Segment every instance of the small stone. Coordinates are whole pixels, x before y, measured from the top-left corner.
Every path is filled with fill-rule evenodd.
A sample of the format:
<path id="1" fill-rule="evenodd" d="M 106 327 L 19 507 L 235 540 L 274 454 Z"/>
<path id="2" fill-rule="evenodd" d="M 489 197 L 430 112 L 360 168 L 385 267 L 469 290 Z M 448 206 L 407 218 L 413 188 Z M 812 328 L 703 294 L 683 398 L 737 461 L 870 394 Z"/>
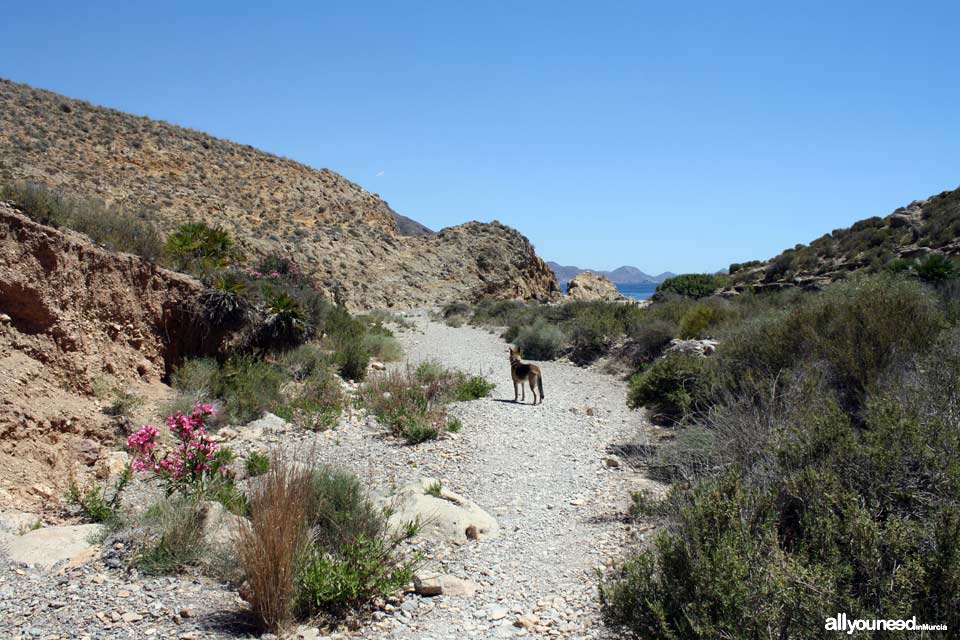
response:
<path id="1" fill-rule="evenodd" d="M 183 607 L 178 611 L 179 615 L 183 618 L 188 618 L 192 617 L 192 610 L 188 607 Z"/>
<path id="2" fill-rule="evenodd" d="M 423 575 L 418 575 L 414 577 L 414 587 L 417 594 L 424 596 L 435 596 L 444 594 L 443 583 L 440 576 L 436 574 L 425 574 Z"/>
<path id="3" fill-rule="evenodd" d="M 486 617 L 488 621 L 495 621 L 503 619 L 508 614 L 508 610 L 505 607 L 499 606 L 489 609 L 486 613 Z"/>
<path id="4" fill-rule="evenodd" d="M 121 618 L 123 622 L 131 623 L 141 621 L 143 618 L 143 616 L 139 614 L 131 612 L 126 613 L 122 614 Z"/>
<path id="5" fill-rule="evenodd" d="M 538 617 L 531 614 L 520 615 L 514 622 L 513 625 L 518 628 L 531 629 L 538 625 L 540 621 Z"/>
<path id="6" fill-rule="evenodd" d="M 384 363 L 377 361 L 371 361 L 369 364 L 370 368 L 375 370 L 382 371 L 386 369 L 386 367 Z"/>
<path id="7" fill-rule="evenodd" d="M 603 464 L 608 468 L 619 468 L 621 465 L 621 461 L 615 456 L 607 456 L 602 459 Z"/>

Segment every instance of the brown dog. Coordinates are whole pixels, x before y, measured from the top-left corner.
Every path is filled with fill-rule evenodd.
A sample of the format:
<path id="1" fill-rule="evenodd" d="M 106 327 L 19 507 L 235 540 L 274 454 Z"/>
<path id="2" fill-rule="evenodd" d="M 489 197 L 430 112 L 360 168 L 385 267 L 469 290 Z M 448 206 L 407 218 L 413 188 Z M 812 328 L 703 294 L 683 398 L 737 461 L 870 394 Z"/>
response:
<path id="1" fill-rule="evenodd" d="M 518 390 L 517 387 L 519 382 L 519 389 L 522 394 L 521 401 L 525 401 L 525 383 L 529 384 L 533 397 L 533 404 L 538 404 L 537 391 L 539 389 L 539 402 L 542 403 L 544 396 L 541 371 L 537 366 L 527 363 L 522 362 L 520 353 L 517 349 L 510 347 L 510 358 L 511 372 L 515 393 L 514 403 L 517 401 Z"/>

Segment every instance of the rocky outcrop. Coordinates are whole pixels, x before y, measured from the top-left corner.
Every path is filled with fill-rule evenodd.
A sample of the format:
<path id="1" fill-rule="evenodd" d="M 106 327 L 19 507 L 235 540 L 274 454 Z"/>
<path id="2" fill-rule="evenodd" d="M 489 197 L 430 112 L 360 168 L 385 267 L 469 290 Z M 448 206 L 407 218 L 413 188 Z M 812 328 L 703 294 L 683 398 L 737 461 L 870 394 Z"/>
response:
<path id="1" fill-rule="evenodd" d="M 473 222 L 432 233 L 424 227 L 397 220 L 395 213 L 379 196 L 326 169 L 316 169 L 242 145 L 169 124 L 127 114 L 0 79 L 0 179 L 41 182 L 73 194 L 84 195 L 137 208 L 166 234 L 185 221 L 200 220 L 226 228 L 238 241 L 242 254 L 251 262 L 267 254 L 282 254 L 296 258 L 326 295 L 353 310 L 429 306 L 490 297 L 501 299 L 556 300 L 561 292 L 551 271 L 524 236 L 502 224 Z"/>
<path id="2" fill-rule="evenodd" d="M 93 245 L 86 236 L 37 224 L 6 203 L 0 203 L 0 430 L 0 506 L 43 501 L 52 506 L 61 495 L 70 472 L 91 468 L 110 452 L 101 445 L 114 444 L 122 437 L 116 422 L 104 415 L 94 394 L 96 386 L 119 387 L 156 382 L 186 356 L 214 353 L 224 336 L 205 328 L 194 305 L 203 287 L 197 280 L 159 268 L 135 256 L 114 253 Z"/>
<path id="3" fill-rule="evenodd" d="M 614 284 L 607 277 L 587 271 L 576 274 L 569 282 L 565 298 L 572 301 L 625 301 L 629 299 L 619 292 Z"/>

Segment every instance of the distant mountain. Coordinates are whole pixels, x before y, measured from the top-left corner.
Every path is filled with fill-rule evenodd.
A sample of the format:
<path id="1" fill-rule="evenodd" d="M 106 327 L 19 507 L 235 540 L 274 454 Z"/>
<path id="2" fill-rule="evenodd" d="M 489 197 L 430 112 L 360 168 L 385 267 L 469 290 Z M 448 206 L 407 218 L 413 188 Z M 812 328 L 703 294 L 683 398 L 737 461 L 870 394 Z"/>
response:
<path id="1" fill-rule="evenodd" d="M 574 266 L 564 266 L 548 260 L 547 265 L 551 268 L 561 283 L 567 282 L 580 272 L 588 271 L 605 276 L 615 283 L 620 284 L 658 284 L 668 278 L 673 277 L 675 273 L 667 272 L 656 275 L 650 275 L 633 266 L 622 266 L 612 271 L 607 271 L 592 269 L 586 269 Z"/>
<path id="2" fill-rule="evenodd" d="M 403 236 L 414 237 L 430 236 L 436 232 L 416 221 L 395 211 L 387 203 L 387 207 L 392 215 L 397 227 L 399 234 Z"/>

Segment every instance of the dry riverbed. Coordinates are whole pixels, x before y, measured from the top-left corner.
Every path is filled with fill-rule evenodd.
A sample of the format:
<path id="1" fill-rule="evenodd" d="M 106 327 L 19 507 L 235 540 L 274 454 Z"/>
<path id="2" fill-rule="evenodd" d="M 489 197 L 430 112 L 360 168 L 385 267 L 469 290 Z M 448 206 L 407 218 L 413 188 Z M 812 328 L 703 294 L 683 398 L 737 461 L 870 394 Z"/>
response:
<path id="1" fill-rule="evenodd" d="M 626 384 L 610 376 L 562 362 L 541 363 L 546 399 L 542 405 L 514 404 L 506 344 L 492 333 L 471 327 L 450 328 L 419 313 L 410 315 L 415 328 L 396 332 L 405 350 L 405 361 L 391 366 L 405 368 L 429 359 L 471 374 L 482 374 L 498 385 L 489 398 L 451 405 L 449 413 L 463 424 L 461 432 L 411 447 L 388 435 L 374 419 L 357 413 L 345 417 L 336 428 L 319 434 L 299 432 L 273 433 L 263 442 L 247 442 L 241 435 L 229 445 L 240 451 L 265 444 L 309 452 L 319 461 L 346 466 L 361 475 L 375 493 L 384 494 L 417 478 L 438 478 L 443 486 L 475 502 L 498 520 L 501 534 L 495 539 L 455 544 L 417 543 L 424 556 L 423 572 L 456 576 L 476 590 L 471 596 L 423 596 L 412 593 L 388 603 L 359 629 L 342 634 L 370 638 L 432 639 L 521 637 L 599 638 L 605 635 L 599 618 L 595 571 L 649 531 L 625 518 L 631 492 L 651 484 L 612 452 L 617 445 L 644 442 L 651 429 L 640 414 L 625 407 Z M 8 562 L 0 567 L 0 636 L 7 638 L 235 638 L 251 637 L 237 614 L 242 606 L 234 592 L 205 578 L 143 578 L 125 573 L 107 558 L 59 574 Z M 321 636 L 316 629 L 304 627 L 297 635 L 313 638 Z"/>

